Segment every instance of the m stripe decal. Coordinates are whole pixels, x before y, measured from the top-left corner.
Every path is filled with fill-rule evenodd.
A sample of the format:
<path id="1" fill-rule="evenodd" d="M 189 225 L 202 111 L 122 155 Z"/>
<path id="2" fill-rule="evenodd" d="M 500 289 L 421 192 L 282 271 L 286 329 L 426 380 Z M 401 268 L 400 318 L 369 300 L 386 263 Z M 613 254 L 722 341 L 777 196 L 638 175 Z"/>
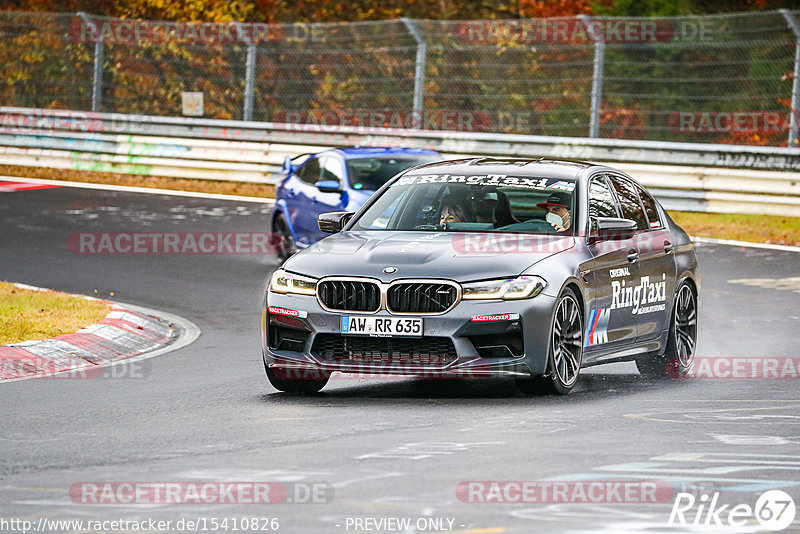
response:
<path id="1" fill-rule="evenodd" d="M 606 308 L 602 308 L 591 311 L 589 323 L 591 327 L 586 336 L 584 347 L 600 344 L 608 342 L 608 328 L 611 310 Z"/>
<path id="2" fill-rule="evenodd" d="M 589 323 L 590 327 L 585 338 L 584 346 L 589 346 L 592 344 L 591 341 L 598 321 L 599 315 L 597 309 L 591 311 L 590 316 Z"/>

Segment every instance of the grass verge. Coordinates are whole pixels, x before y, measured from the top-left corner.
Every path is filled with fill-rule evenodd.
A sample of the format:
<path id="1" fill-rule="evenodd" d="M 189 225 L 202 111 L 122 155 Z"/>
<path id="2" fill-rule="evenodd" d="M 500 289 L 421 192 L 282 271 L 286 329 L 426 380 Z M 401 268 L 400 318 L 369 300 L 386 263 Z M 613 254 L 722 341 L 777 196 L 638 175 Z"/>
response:
<path id="1" fill-rule="evenodd" d="M 21 289 L 8 282 L 0 282 L 0 346 L 30 340 L 39 340 L 77 331 L 104 318 L 111 310 L 111 306 L 102 302 L 92 301 L 60 292 L 40 291 Z"/>
<path id="2" fill-rule="evenodd" d="M 132 175 L 92 171 L 86 171 L 5 165 L 0 165 L 0 175 L 130 186 L 270 198 L 274 198 L 275 191 L 273 185 L 194 179 L 184 179 L 164 177 Z M 691 235 L 732 240 L 800 246 L 800 218 L 768 215 L 729 214 L 670 211 L 672 218 Z"/>
<path id="3" fill-rule="evenodd" d="M 670 211 L 673 220 L 687 231 L 690 235 L 695 236 L 751 242 L 800 246 L 800 218 L 771 215 L 739 214 L 709 213 L 674 211 Z"/>

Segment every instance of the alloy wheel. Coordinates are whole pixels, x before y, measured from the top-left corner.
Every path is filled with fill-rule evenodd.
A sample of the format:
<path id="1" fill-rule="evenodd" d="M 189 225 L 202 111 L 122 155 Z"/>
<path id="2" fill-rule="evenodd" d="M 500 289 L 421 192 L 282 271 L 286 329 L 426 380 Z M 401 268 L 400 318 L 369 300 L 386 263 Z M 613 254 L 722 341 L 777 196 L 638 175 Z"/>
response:
<path id="1" fill-rule="evenodd" d="M 552 371 L 564 387 L 571 387 L 577 380 L 581 364 L 582 354 L 582 320 L 579 305 L 573 295 L 567 294 L 559 302 L 554 318 L 551 347 L 553 359 L 553 366 Z"/>
<path id="2" fill-rule="evenodd" d="M 690 369 L 692 364 L 696 345 L 697 323 L 697 308 L 695 296 L 691 289 L 688 285 L 684 284 L 680 289 L 676 301 L 674 322 L 675 326 L 675 345 L 680 366 L 683 369 Z"/>

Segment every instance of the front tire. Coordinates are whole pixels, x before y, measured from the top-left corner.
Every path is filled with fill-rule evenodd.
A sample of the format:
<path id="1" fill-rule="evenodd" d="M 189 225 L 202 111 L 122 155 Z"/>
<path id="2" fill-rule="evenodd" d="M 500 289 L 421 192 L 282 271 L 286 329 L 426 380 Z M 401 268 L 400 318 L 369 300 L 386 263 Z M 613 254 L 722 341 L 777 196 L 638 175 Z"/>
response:
<path id="1" fill-rule="evenodd" d="M 320 378 L 304 376 L 308 371 L 302 370 L 288 370 L 281 368 L 277 371 L 273 368 L 265 365 L 265 369 L 268 380 L 272 386 L 282 392 L 304 394 L 313 394 L 319 392 L 327 383 L 330 377 L 329 373 L 318 371 L 313 373 Z M 298 376 L 291 376 L 296 372 Z"/>
<path id="2" fill-rule="evenodd" d="M 697 296 L 689 283 L 685 281 L 678 288 L 673 309 L 666 349 L 663 355 L 659 356 L 651 354 L 636 360 L 637 368 L 642 376 L 653 379 L 676 378 L 685 378 L 692 367 L 695 352 L 697 335 Z"/>
<path id="3" fill-rule="evenodd" d="M 273 245 L 275 246 L 278 258 L 283 262 L 297 252 L 297 248 L 286 221 L 282 214 L 277 214 L 274 220 L 272 229 L 273 235 Z"/>
<path id="4" fill-rule="evenodd" d="M 528 394 L 554 394 L 565 395 L 570 393 L 577 381 L 582 363 L 583 345 L 583 334 L 582 315 L 578 297 L 572 289 L 566 289 L 557 300 L 550 332 L 550 338 L 548 346 L 548 361 L 546 374 L 542 376 L 535 376 L 517 379 L 517 385 L 522 392 Z"/>

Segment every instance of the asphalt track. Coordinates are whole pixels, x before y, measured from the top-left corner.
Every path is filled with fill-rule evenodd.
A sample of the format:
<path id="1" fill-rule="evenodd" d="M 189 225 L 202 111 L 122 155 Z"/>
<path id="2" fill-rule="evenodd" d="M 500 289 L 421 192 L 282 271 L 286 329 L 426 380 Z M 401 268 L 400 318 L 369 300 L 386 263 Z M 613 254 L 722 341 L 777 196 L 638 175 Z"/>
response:
<path id="1" fill-rule="evenodd" d="M 663 481 L 701 497 L 720 491 L 719 503 L 752 505 L 766 489 L 783 489 L 800 505 L 800 389 L 798 380 L 714 379 L 653 382 L 642 379 L 631 364 L 614 364 L 585 371 L 572 396 L 525 398 L 508 380 L 450 381 L 333 378 L 320 396 L 305 398 L 276 393 L 265 381 L 260 354 L 260 308 L 265 282 L 278 260 L 261 254 L 79 255 L 67 249 L 68 237 L 77 232 L 264 232 L 269 205 L 62 187 L 0 194 L 0 279 L 111 298 L 177 314 L 197 323 L 203 334 L 194 344 L 151 360 L 121 376 L 96 379 L 30 380 L 0 385 L 0 519 L 40 520 L 204 519 L 207 532 L 212 518 L 278 518 L 280 533 L 422 532 L 424 526 L 443 521 L 434 532 L 717 532 L 721 527 L 667 526 L 674 499 L 657 502 L 462 503 L 455 490 L 464 481 Z M 698 247 L 702 277 L 699 355 L 711 357 L 797 357 L 800 326 L 800 284 L 784 281 L 779 289 L 767 279 L 748 286 L 728 280 L 792 278 L 800 273 L 800 253 L 707 245 Z M 318 503 L 244 504 L 77 504 L 69 497 L 70 486 L 87 481 L 207 482 L 258 481 L 311 484 L 323 489 Z M 409 528 L 394 529 L 373 520 L 411 519 Z M 764 531 L 753 518 L 741 532 Z M 800 531 L 800 517 L 785 532 Z M 303 501 L 303 495 L 291 493 L 288 500 Z M 79 532 L 73 526 L 50 532 Z M 22 532 L 7 525 L 2 532 Z"/>

